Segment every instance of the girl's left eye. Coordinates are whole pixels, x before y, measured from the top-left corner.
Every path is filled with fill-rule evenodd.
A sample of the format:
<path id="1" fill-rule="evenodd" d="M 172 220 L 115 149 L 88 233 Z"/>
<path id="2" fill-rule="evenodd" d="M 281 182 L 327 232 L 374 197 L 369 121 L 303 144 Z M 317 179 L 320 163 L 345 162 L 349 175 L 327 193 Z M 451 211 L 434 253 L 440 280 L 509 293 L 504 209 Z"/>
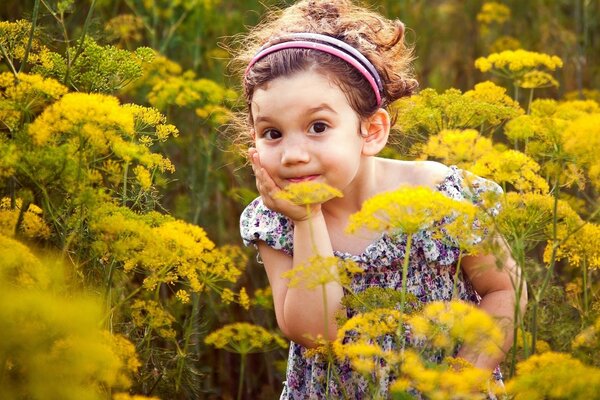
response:
<path id="1" fill-rule="evenodd" d="M 325 123 L 321 122 L 317 122 L 313 124 L 310 129 L 310 133 L 319 134 L 321 134 L 325 132 L 326 129 L 327 131 L 328 125 Z"/>

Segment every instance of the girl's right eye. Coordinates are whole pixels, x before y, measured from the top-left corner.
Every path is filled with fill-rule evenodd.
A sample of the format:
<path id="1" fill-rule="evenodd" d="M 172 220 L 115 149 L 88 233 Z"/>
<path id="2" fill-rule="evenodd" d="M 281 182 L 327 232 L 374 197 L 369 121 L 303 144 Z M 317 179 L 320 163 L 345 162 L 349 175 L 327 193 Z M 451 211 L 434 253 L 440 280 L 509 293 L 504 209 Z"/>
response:
<path id="1" fill-rule="evenodd" d="M 262 132 L 262 138 L 264 138 L 268 140 L 274 140 L 278 139 L 282 137 L 282 134 L 278 131 L 274 129 L 268 129 Z"/>

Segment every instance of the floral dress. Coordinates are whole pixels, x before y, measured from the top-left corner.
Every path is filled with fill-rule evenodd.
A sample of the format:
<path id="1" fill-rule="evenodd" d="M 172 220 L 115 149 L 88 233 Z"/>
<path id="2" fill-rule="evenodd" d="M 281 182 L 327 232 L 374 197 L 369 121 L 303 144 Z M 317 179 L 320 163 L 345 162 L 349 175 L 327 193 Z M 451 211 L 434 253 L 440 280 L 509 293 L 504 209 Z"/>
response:
<path id="1" fill-rule="evenodd" d="M 355 399 L 369 398 L 365 380 L 346 363 L 335 365 L 338 380 L 327 382 L 327 363 L 317 355 L 305 356 L 306 348 L 291 341 L 286 376 L 281 399 L 321 399 L 326 397 L 326 390 L 330 391 L 329 396 L 344 397 Z M 423 230 L 415 234 L 410 248 L 407 290 L 423 303 L 435 301 L 450 301 L 453 295 L 454 279 L 459 252 L 448 240 L 444 241 L 434 238 L 431 231 Z M 370 287 L 390 288 L 398 290 L 402 289 L 402 265 L 406 244 L 406 235 L 400 234 L 392 236 L 384 233 L 372 243 L 359 255 L 334 251 L 334 255 L 342 259 L 351 259 L 361 267 L 362 272 L 353 275 L 350 287 L 353 293 L 359 293 Z M 243 212 L 240 219 L 241 234 L 245 245 L 255 244 L 262 240 L 269 246 L 290 255 L 293 255 L 293 223 L 288 218 L 265 207 L 260 198 L 256 198 Z M 488 191 L 503 192 L 495 182 L 474 176 L 466 184 L 462 170 L 452 165 L 443 181 L 435 187 L 441 193 L 453 199 L 470 201 L 479 205 L 482 201 L 481 193 Z M 478 304 L 480 299 L 470 283 L 459 272 L 458 297 L 462 300 Z M 500 372 L 497 368 L 494 373 L 495 379 L 501 382 Z M 494 214 L 498 212 L 498 205 L 489 210 Z M 474 241 L 481 241 L 482 237 L 475 237 Z M 338 381 L 345 387 L 339 388 Z"/>

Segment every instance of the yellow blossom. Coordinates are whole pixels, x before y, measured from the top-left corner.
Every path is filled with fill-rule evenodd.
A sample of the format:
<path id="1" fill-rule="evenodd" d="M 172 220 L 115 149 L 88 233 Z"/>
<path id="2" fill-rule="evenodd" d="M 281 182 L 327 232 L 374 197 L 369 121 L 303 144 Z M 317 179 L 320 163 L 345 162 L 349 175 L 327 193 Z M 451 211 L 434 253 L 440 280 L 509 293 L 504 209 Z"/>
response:
<path id="1" fill-rule="evenodd" d="M 147 169 L 140 165 L 139 165 L 134 168 L 134 173 L 138 182 L 143 190 L 148 190 L 152 185 L 152 180 L 150 172 Z"/>
<path id="2" fill-rule="evenodd" d="M 491 68 L 502 70 L 508 70 L 514 72 L 534 69 L 532 68 L 544 67 L 552 71 L 558 68 L 561 68 L 563 64 L 561 59 L 556 56 L 552 56 L 542 53 L 537 53 L 519 49 L 515 51 L 506 50 L 500 53 L 494 53 L 486 57 L 476 59 L 475 66 L 483 72 L 487 71 Z"/>
<path id="3" fill-rule="evenodd" d="M 280 336 L 265 329 L 259 326 L 242 322 L 227 325 L 209 334 L 205 339 L 205 344 L 214 346 L 219 349 L 223 349 L 227 351 L 244 355 L 249 353 L 264 352 L 272 350 L 277 347 L 286 348 L 287 344 Z"/>
<path id="4" fill-rule="evenodd" d="M 481 23 L 486 24 L 496 23 L 501 24 L 510 18 L 511 13 L 509 8 L 505 5 L 494 1 L 486 1 L 482 6 L 480 11 L 477 15 L 477 21 Z"/>
<path id="5" fill-rule="evenodd" d="M 455 165 L 466 170 L 478 159 L 487 153 L 493 151 L 493 146 L 491 140 L 482 136 L 475 129 L 467 129 L 465 130 L 443 130 L 436 135 L 430 136 L 427 142 L 422 149 L 422 157 L 433 158 L 439 160 L 443 163 L 449 165 Z"/>
<path id="6" fill-rule="evenodd" d="M 144 329 L 149 328 L 157 332 L 157 334 L 166 339 L 174 339 L 176 334 L 171 325 L 175 322 L 175 318 L 157 302 L 150 300 L 135 300 L 132 305 L 132 318 L 136 327 Z"/>
<path id="7" fill-rule="evenodd" d="M 532 192 L 547 193 L 549 189 L 548 183 L 543 178 L 538 175 L 540 168 L 539 164 L 525 154 L 515 150 L 509 150 L 500 152 L 496 151 L 487 154 L 477 161 L 471 169 L 471 172 L 494 181 L 501 185 L 509 184 L 515 187 L 518 191 L 525 192 Z"/>
<path id="8" fill-rule="evenodd" d="M 246 288 L 242 287 L 244 288 L 241 288 L 238 296 L 239 298 L 239 304 L 247 311 L 250 307 L 250 300 L 246 290 Z"/>
<path id="9" fill-rule="evenodd" d="M 413 351 L 404 351 L 401 372 L 398 380 L 391 385 L 391 391 L 397 393 L 405 391 L 410 387 L 414 388 L 428 399 L 437 400 L 443 400 L 452 398 L 473 400 L 478 399 L 484 400 L 488 398 L 487 393 L 490 388 L 490 376 L 488 371 L 474 367 L 466 362 L 455 359 L 447 359 L 440 365 L 431 366 L 426 363 Z"/>
<path id="10" fill-rule="evenodd" d="M 586 365 L 566 353 L 546 352 L 541 354 L 532 356 L 517 365 L 517 375 L 507 383 L 507 391 L 517 400 L 525 399 L 529 400 L 558 399 L 595 399 L 600 391 L 600 369 Z"/>
<path id="11" fill-rule="evenodd" d="M 550 87 L 552 86 L 556 87 L 560 86 L 557 80 L 549 74 L 543 71 L 533 70 L 526 73 L 516 81 L 517 85 L 520 87 L 528 89 L 532 89 Z"/>
<path id="12" fill-rule="evenodd" d="M 42 210 L 34 204 L 28 204 L 27 210 L 22 213 L 22 208 L 23 201 L 20 199 L 15 199 L 15 208 L 11 208 L 11 199 L 5 196 L 0 202 L 0 233 L 9 236 L 14 236 L 17 222 L 21 214 L 23 214 L 21 223 L 18 233 L 30 238 L 37 238 L 48 239 L 51 234 L 50 228 L 43 219 Z"/>
<path id="13" fill-rule="evenodd" d="M 498 38 L 491 44 L 490 48 L 490 53 L 499 53 L 506 50 L 516 50 L 522 47 L 521 43 L 516 37 L 505 35 Z"/>
<path id="14" fill-rule="evenodd" d="M 494 320 L 486 313 L 471 304 L 460 301 L 453 301 L 449 302 L 433 302 L 426 305 L 422 311 L 410 317 L 408 321 L 414 335 L 414 339 L 427 342 L 434 348 L 445 349 L 449 355 L 459 343 L 472 350 L 493 356 L 498 355 L 504 338 L 501 330 Z"/>
<path id="15" fill-rule="evenodd" d="M 190 296 L 188 291 L 181 289 L 176 292 L 176 298 L 184 304 L 188 304 L 190 301 Z"/>
<path id="16" fill-rule="evenodd" d="M 344 260 L 334 256 L 326 257 L 317 255 L 312 257 L 305 263 L 296 266 L 292 269 L 283 273 L 282 277 L 289 279 L 288 287 L 294 287 L 301 285 L 311 289 L 332 282 L 337 282 L 343 285 L 349 284 L 352 275 L 363 271 L 356 263 L 351 260 Z"/>
<path id="17" fill-rule="evenodd" d="M 310 181 L 304 181 L 306 182 L 295 183 L 288 185 L 281 191 L 277 193 L 276 197 L 280 199 L 286 200 L 296 205 L 306 205 L 322 203 L 336 197 L 343 197 L 342 193 L 337 189 L 323 183 Z"/>

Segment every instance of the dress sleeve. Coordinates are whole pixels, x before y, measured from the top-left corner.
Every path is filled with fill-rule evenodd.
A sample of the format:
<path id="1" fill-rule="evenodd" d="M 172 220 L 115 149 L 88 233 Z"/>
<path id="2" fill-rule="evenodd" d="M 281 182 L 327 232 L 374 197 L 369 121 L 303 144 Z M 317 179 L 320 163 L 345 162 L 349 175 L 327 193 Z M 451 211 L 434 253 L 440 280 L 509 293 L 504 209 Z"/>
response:
<path id="1" fill-rule="evenodd" d="M 493 218 L 499 214 L 501 207 L 501 198 L 504 190 L 497 183 L 460 169 L 452 165 L 448 178 L 443 182 L 443 186 L 439 189 L 448 196 L 457 200 L 466 200 L 481 208 L 485 212 L 481 214 Z M 489 232 L 487 223 L 480 218 L 476 218 L 473 223 L 471 239 L 469 240 L 474 246 L 485 239 Z"/>
<path id="2" fill-rule="evenodd" d="M 293 224 L 290 219 L 279 213 L 272 211 L 264 205 L 260 197 L 258 197 L 249 204 L 242 213 L 240 219 L 240 232 L 245 246 L 253 245 L 256 246 L 259 241 L 262 241 L 274 249 L 282 251 L 289 255 L 293 255 Z"/>

